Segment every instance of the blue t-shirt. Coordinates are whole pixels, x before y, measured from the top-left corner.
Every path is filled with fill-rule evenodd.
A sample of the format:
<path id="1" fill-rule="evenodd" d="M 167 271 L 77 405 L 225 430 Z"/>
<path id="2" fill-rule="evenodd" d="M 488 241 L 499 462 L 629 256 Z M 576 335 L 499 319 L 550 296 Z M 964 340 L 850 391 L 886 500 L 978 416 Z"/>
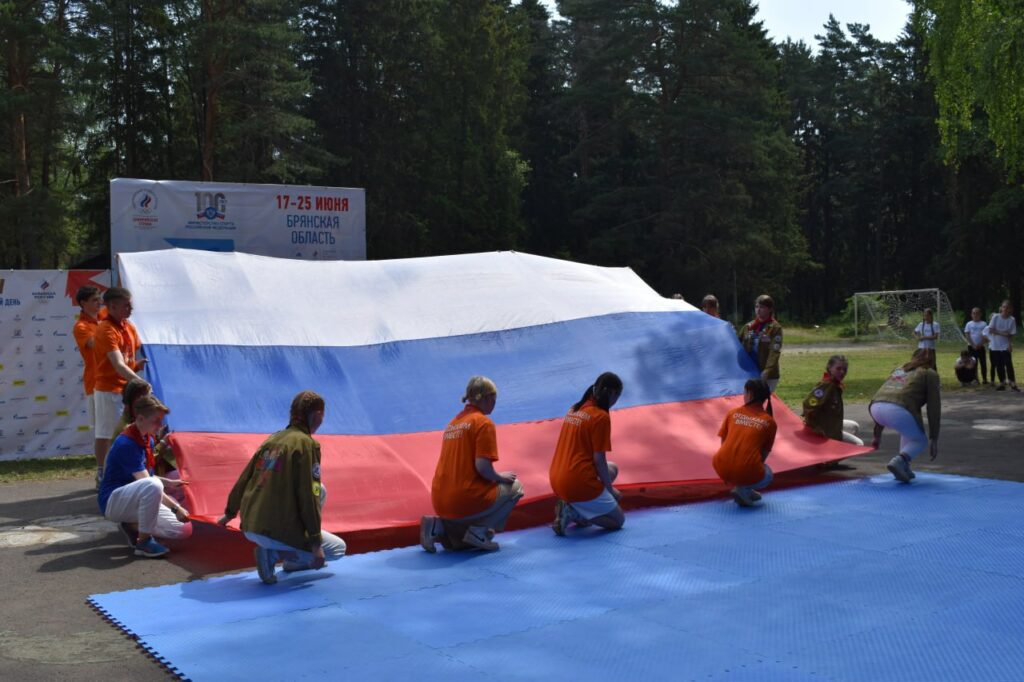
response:
<path id="1" fill-rule="evenodd" d="M 113 491 L 131 483 L 135 480 L 134 474 L 146 469 L 145 450 L 128 436 L 121 434 L 114 440 L 113 444 L 106 457 L 103 476 L 98 495 L 98 501 L 101 514 L 105 514 L 105 509 L 109 498 Z"/>

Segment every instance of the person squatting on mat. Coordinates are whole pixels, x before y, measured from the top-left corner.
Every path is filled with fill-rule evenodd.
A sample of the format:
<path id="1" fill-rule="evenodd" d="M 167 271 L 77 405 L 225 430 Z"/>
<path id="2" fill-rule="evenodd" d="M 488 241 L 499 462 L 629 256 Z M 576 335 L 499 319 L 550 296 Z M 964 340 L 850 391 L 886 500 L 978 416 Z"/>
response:
<path id="1" fill-rule="evenodd" d="M 561 430 L 549 471 L 550 484 L 557 497 L 552 528 L 557 535 L 563 536 L 571 523 L 581 526 L 593 524 L 611 530 L 618 530 L 624 525 L 624 514 L 619 504 L 621 493 L 612 485 L 618 474 L 618 465 L 607 460 L 606 453 L 611 450 L 611 425 L 609 411 L 621 395 L 624 386 L 618 375 L 605 371 L 584 393 L 581 399 L 573 405 L 563 419 Z"/>
<path id="2" fill-rule="evenodd" d="M 165 555 L 170 551 L 154 538 L 186 539 L 192 535 L 192 527 L 187 509 L 165 493 L 165 486 L 169 488 L 187 485 L 187 481 L 173 480 L 152 475 L 154 435 L 160 430 L 164 417 L 170 410 L 152 395 L 144 395 L 132 405 L 135 418 L 115 440 L 107 455 L 98 497 L 100 511 L 108 520 L 118 523 L 137 556 L 156 558 Z"/>
<path id="3" fill-rule="evenodd" d="M 766 488 L 773 480 L 773 473 L 765 463 L 774 443 L 777 427 L 775 420 L 765 408 L 765 402 L 770 400 L 771 391 L 768 382 L 762 379 L 749 379 L 744 386 L 744 405 L 730 410 L 725 417 L 718 434 L 722 443 L 712 462 L 715 471 L 724 482 L 736 486 L 730 491 L 736 503 L 743 507 L 753 506 L 762 496 L 756 491 Z"/>
<path id="4" fill-rule="evenodd" d="M 802 415 L 806 428 L 830 439 L 861 446 L 864 442 L 855 435 L 860 428 L 856 421 L 844 419 L 844 411 L 843 394 L 845 387 L 843 383 L 848 371 L 848 361 L 844 355 L 834 355 L 829 358 L 822 380 L 817 384 L 803 401 L 803 411 Z"/>
<path id="5" fill-rule="evenodd" d="M 887 467 L 896 479 L 907 484 L 916 476 L 910 467 L 911 461 L 929 445 L 929 438 L 925 434 L 921 407 L 927 403 L 930 443 L 930 456 L 933 461 L 938 453 L 938 439 L 940 426 L 941 404 L 939 375 L 931 368 L 932 354 L 926 349 L 917 349 L 907 363 L 895 369 L 874 396 L 869 406 L 869 412 L 875 422 L 872 449 L 878 449 L 884 428 L 892 428 L 901 434 L 899 453 L 890 460 Z"/>
<path id="6" fill-rule="evenodd" d="M 266 584 L 277 583 L 276 566 L 278 561 L 283 561 L 282 569 L 287 572 L 322 568 L 326 562 L 340 559 L 345 555 L 346 545 L 343 539 L 321 529 L 321 509 L 327 493 L 321 481 L 321 447 L 312 437 L 324 421 L 325 399 L 311 391 L 301 391 L 292 399 L 288 426 L 272 435 L 261 445 L 243 471 L 229 494 L 224 514 L 218 521 L 222 527 L 240 513 L 242 530 L 246 538 L 256 544 L 254 554 L 259 577 Z"/>
<path id="7" fill-rule="evenodd" d="M 525 492 L 514 471 L 496 472 L 493 465 L 498 459 L 495 424 L 487 417 L 494 409 L 497 397 L 497 388 L 491 380 L 482 376 L 474 376 L 469 381 L 462 400 L 467 406 L 451 420 L 444 432 L 441 451 L 432 484 L 431 497 L 436 516 L 422 516 L 420 528 L 420 542 L 425 551 L 435 553 L 438 541 L 447 551 L 474 548 L 490 551 L 499 549 L 499 544 L 493 540 L 494 533 L 503 531 L 509 514 Z"/>

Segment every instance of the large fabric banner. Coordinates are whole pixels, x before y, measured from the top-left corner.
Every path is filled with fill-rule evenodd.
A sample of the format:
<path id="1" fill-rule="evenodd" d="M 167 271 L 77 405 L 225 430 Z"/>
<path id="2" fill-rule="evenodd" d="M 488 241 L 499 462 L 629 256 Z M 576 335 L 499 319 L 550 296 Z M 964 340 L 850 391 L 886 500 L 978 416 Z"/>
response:
<path id="1" fill-rule="evenodd" d="M 82 384 L 83 363 L 72 333 L 79 309 L 75 301 L 75 294 L 79 287 L 88 284 L 104 289 L 110 286 L 110 270 L 34 270 L 0 272 L 0 392 L 0 461 L 93 453 L 93 432 L 88 420 Z"/>
<path id="2" fill-rule="evenodd" d="M 119 178 L 111 181 L 111 236 L 112 264 L 119 253 L 159 250 L 175 247 L 222 252 L 238 251 L 260 255 L 306 260 L 366 260 L 365 218 L 365 190 L 331 187 L 168 181 Z"/>
<path id="3" fill-rule="evenodd" d="M 717 432 L 727 411 L 742 404 L 744 383 L 758 372 L 728 323 L 707 315 L 685 301 L 662 298 L 629 268 L 607 268 L 511 252 L 355 262 L 314 263 L 236 253 L 215 253 L 181 249 L 121 254 L 118 265 L 136 305 L 133 315 L 149 361 L 145 372 L 156 394 L 170 406 L 171 440 L 194 518 L 214 520 L 222 513 L 229 490 L 266 435 L 286 426 L 292 397 L 300 390 L 316 390 L 326 401 L 325 419 L 316 436 L 322 447 L 322 480 L 330 491 L 323 512 L 323 527 L 343 533 L 405 527 L 432 513 L 431 485 L 447 423 L 464 407 L 460 399 L 471 375 L 487 375 L 498 384 L 498 403 L 494 412 L 501 469 L 516 471 L 530 501 L 552 497 L 548 474 L 563 415 L 603 371 L 614 371 L 626 386 L 612 413 L 612 458 L 621 468 L 616 484 L 626 490 L 717 480 L 711 461 L 720 443 Z M 798 416 L 778 401 L 774 412 L 780 428 L 769 464 L 777 473 L 867 452 L 809 433 Z"/>

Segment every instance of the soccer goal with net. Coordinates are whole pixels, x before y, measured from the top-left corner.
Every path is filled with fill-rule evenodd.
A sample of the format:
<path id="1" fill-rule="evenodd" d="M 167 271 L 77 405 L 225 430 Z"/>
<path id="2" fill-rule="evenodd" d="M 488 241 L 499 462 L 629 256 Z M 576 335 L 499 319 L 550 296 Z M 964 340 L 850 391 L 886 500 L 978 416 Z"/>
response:
<path id="1" fill-rule="evenodd" d="M 922 320 L 924 310 L 930 308 L 941 329 L 939 343 L 945 345 L 967 345 L 962 328 L 964 323 L 957 319 L 946 294 L 939 289 L 915 289 L 866 292 L 856 292 L 853 297 L 854 334 L 856 338 L 873 337 L 885 340 L 914 340 L 914 329 Z"/>

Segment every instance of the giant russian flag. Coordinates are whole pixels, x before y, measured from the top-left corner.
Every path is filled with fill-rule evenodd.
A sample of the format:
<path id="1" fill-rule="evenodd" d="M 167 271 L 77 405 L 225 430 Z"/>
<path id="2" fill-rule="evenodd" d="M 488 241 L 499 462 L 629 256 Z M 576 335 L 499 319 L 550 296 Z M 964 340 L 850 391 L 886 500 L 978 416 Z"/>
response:
<path id="1" fill-rule="evenodd" d="M 530 499 L 551 495 L 547 475 L 562 416 L 601 372 L 615 371 L 626 387 L 612 414 L 612 459 L 620 465 L 619 487 L 646 486 L 717 478 L 710 463 L 718 444 L 717 432 L 725 411 L 741 403 L 742 384 L 757 372 L 727 323 L 706 315 L 686 302 L 661 297 L 628 268 L 606 268 L 511 252 L 381 261 L 310 262 L 249 255 L 174 249 L 120 255 L 120 274 L 134 295 L 134 316 L 149 362 L 146 372 L 156 392 L 172 409 L 169 419 L 182 476 L 190 480 L 191 511 L 199 518 L 216 519 L 237 476 L 266 435 L 286 426 L 290 400 L 298 390 L 314 390 L 326 397 L 326 418 L 317 436 L 322 446 L 324 482 L 329 490 L 323 526 L 337 532 L 405 527 L 431 511 L 430 488 L 444 426 L 462 407 L 460 400 L 469 376 L 482 373 L 496 381 L 500 395 L 492 417 L 497 425 L 501 470 L 516 470 Z M 808 435 L 798 418 L 777 400 L 775 414 L 781 428 L 769 464 L 779 472 L 864 451 Z"/>

